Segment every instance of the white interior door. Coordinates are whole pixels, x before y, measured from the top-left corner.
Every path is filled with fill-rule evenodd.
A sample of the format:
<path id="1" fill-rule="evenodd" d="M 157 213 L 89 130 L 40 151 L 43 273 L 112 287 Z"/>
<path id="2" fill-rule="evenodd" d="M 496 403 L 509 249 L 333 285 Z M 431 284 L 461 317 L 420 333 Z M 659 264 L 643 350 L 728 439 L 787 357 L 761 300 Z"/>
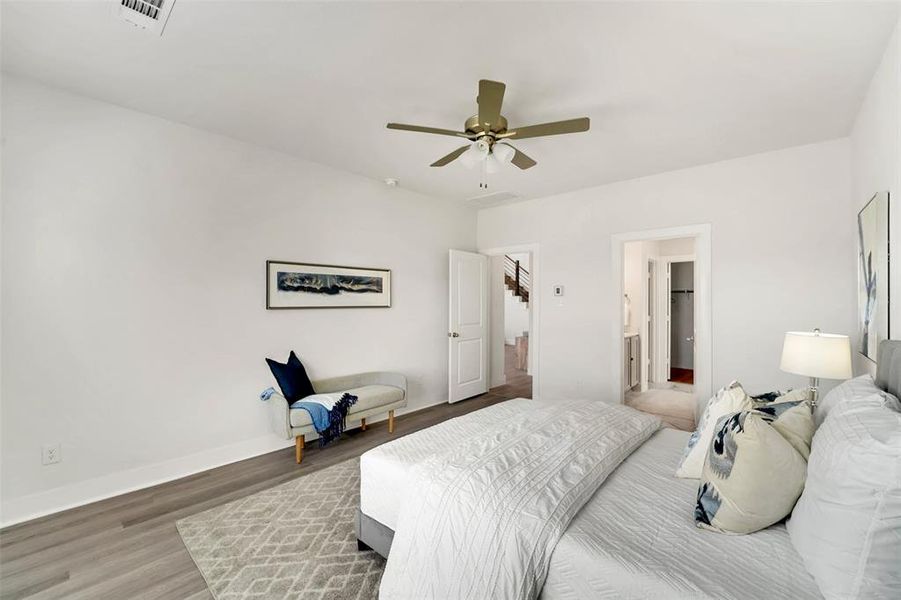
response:
<path id="1" fill-rule="evenodd" d="M 450 250 L 450 297 L 448 338 L 449 350 L 449 402 L 453 403 L 489 391 L 488 362 L 489 329 L 488 324 L 488 256 L 457 250 Z"/>

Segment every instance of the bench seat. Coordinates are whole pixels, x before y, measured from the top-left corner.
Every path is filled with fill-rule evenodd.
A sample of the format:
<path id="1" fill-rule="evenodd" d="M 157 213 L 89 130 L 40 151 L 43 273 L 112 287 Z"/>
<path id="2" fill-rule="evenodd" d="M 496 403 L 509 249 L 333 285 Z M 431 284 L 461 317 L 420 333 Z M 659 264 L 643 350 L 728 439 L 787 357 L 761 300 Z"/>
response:
<path id="1" fill-rule="evenodd" d="M 352 375 L 312 381 L 314 391 L 319 394 L 332 393 L 349 393 L 358 397 L 357 401 L 348 411 L 347 420 L 360 421 L 361 430 L 367 429 L 366 419 L 372 416 L 388 413 L 388 429 L 391 434 L 394 430 L 394 411 L 406 405 L 407 382 L 405 376 L 391 372 L 368 372 Z M 295 438 L 296 462 L 301 463 L 306 436 L 316 434 L 308 412 L 301 409 L 290 409 L 286 399 L 280 394 L 276 393 L 268 400 L 270 421 L 274 431 L 286 439 Z"/>
<path id="2" fill-rule="evenodd" d="M 394 386 L 384 385 L 368 385 L 349 389 L 342 392 L 357 396 L 357 401 L 348 411 L 347 420 L 363 418 L 369 415 L 387 412 L 386 406 L 395 405 L 404 400 L 404 391 Z M 302 409 L 290 409 L 290 423 L 293 428 L 312 427 L 312 423 L 309 413 Z"/>

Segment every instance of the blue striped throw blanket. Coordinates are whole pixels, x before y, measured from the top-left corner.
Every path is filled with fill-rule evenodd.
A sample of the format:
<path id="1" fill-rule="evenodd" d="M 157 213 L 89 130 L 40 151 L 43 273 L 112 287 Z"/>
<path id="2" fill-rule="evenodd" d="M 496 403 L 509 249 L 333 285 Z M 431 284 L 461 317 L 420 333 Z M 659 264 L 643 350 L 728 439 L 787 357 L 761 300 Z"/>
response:
<path id="1" fill-rule="evenodd" d="M 313 425 L 319 436 L 319 444 L 321 448 L 342 434 L 344 430 L 344 424 L 349 408 L 355 404 L 358 398 L 354 395 L 346 393 L 332 393 L 330 394 L 315 394 L 296 401 L 289 406 L 290 410 L 305 410 L 309 415 Z M 265 401 L 278 392 L 271 387 L 261 393 L 261 399 Z"/>

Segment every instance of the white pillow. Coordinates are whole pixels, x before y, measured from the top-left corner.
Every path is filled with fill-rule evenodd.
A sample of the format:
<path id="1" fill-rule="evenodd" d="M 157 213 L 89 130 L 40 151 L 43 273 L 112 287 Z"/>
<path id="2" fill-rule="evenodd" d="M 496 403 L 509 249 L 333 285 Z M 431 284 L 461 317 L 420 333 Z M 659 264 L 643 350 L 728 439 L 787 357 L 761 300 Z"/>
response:
<path id="1" fill-rule="evenodd" d="M 850 379 L 843 382 L 828 392 L 826 395 L 819 399 L 815 412 L 815 420 L 817 427 L 821 425 L 832 408 L 847 400 L 857 398 L 862 398 L 875 394 L 885 395 L 886 393 L 877 387 L 872 376 L 868 374 L 864 374 L 855 378 Z"/>
<path id="2" fill-rule="evenodd" d="M 696 526 L 726 533 L 746 534 L 763 529 L 785 518 L 791 511 L 804 487 L 807 462 L 786 438 L 772 425 L 773 420 L 779 418 L 758 409 L 728 415 L 719 420 L 704 466 L 695 511 Z M 783 409 L 795 404 L 783 403 Z M 806 402 L 802 402 L 802 408 L 807 408 Z"/>
<path id="3" fill-rule="evenodd" d="M 700 478 L 708 448 L 713 437 L 718 420 L 725 415 L 752 408 L 752 401 L 738 381 L 734 381 L 718 391 L 708 402 L 696 428 L 689 439 L 681 460 L 676 472 L 676 476 L 682 478 Z"/>
<path id="4" fill-rule="evenodd" d="M 787 526 L 792 542 L 826 599 L 849 600 L 901 598 L 901 414 L 897 399 L 880 392 L 861 398 L 845 399 L 831 406 L 828 415 L 814 437 L 809 462 L 806 487 L 793 512 Z"/>

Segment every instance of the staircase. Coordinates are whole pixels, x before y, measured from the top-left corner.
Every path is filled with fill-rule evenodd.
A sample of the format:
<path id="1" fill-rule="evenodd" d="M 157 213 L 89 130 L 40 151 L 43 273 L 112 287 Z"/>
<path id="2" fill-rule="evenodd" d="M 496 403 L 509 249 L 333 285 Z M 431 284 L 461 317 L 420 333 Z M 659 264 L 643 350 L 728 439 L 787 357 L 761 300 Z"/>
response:
<path id="1" fill-rule="evenodd" d="M 509 255 L 505 255 L 504 264 L 504 282 L 507 289 L 513 292 L 514 296 L 519 298 L 528 305 L 530 290 L 530 276 L 529 271 L 520 265 L 520 261 L 512 259 Z"/>

